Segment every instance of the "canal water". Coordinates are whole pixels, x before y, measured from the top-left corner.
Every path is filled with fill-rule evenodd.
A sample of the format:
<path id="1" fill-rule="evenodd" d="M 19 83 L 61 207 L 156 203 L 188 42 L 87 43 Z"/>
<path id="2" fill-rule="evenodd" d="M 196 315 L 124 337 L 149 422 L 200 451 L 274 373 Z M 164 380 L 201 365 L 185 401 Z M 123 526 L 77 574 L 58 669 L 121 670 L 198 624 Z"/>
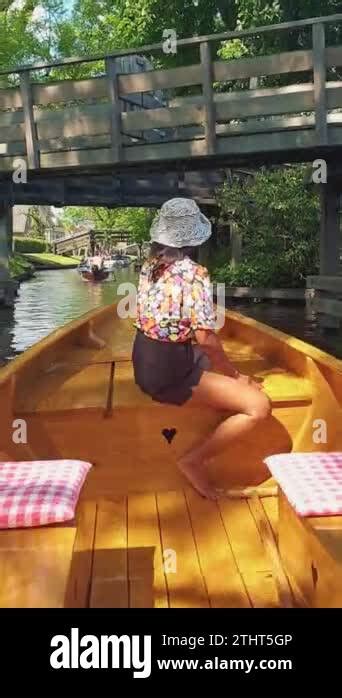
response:
<path id="1" fill-rule="evenodd" d="M 90 310 L 114 302 L 117 296 L 117 288 L 120 283 L 129 281 L 136 284 L 137 277 L 132 267 L 115 271 L 115 276 L 100 284 L 91 284 L 83 280 L 75 269 L 38 272 L 35 277 L 21 284 L 14 309 L 0 309 L 0 364 L 6 363 L 57 328 L 78 317 Z M 323 336 L 319 330 L 314 312 L 303 304 L 295 303 L 287 303 L 234 301 L 230 302 L 232 308 L 280 330 L 300 338 L 329 352 L 337 357 L 342 359 L 342 338 L 332 334 Z"/>

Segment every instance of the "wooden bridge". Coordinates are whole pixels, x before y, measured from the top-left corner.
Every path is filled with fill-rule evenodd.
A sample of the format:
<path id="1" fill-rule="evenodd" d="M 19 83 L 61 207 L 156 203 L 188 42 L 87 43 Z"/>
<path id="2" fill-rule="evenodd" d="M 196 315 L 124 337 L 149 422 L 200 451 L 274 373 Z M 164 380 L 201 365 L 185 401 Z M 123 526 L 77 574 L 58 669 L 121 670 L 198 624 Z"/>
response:
<path id="1" fill-rule="evenodd" d="M 57 254 L 67 255 L 86 256 L 95 254 L 96 246 L 104 243 L 106 239 L 109 235 L 112 246 L 118 243 L 129 243 L 131 239 L 131 233 L 124 231 L 94 230 L 92 229 L 87 232 L 76 233 L 54 241 L 53 244 L 54 252 Z"/>
<path id="2" fill-rule="evenodd" d="M 338 76 L 338 68 L 342 66 L 342 46 L 326 46 L 325 27 L 342 21 L 342 14 L 328 17 L 222 34 L 178 40 L 178 48 L 191 47 L 198 50 L 198 62 L 187 66 L 130 73 L 120 73 L 120 60 L 124 57 L 135 55 L 137 50 L 120 51 L 110 55 L 83 59 L 70 59 L 0 72 L 19 82 L 18 86 L 0 90 L 0 171 L 9 174 L 16 168 L 16 158 L 22 158 L 31 172 L 53 171 L 65 174 L 77 171 L 121 171 L 128 168 L 136 173 L 146 172 L 152 166 L 164 170 L 171 163 L 180 163 L 187 169 L 236 165 L 242 161 L 269 161 L 310 160 L 316 155 L 334 153 L 342 146 L 342 81 L 329 78 Z M 311 28 L 311 48 L 230 60 L 214 60 L 218 41 L 264 34 L 270 32 L 294 32 L 305 27 Z M 103 74 L 88 79 L 41 82 L 41 71 L 103 62 Z M 250 79 L 280 78 L 282 87 L 263 87 L 256 89 L 236 89 L 237 81 L 250 85 Z M 150 96 L 158 92 L 160 99 L 145 107 L 143 96 L 139 103 L 137 95 Z M 148 55 L 160 52 L 162 47 L 158 45 L 140 48 L 138 53 Z M 182 96 L 185 87 L 191 89 L 191 96 Z"/>
<path id="3" fill-rule="evenodd" d="M 152 62 L 147 69 L 125 72 L 122 67 L 124 57 L 161 55 L 162 44 L 87 58 L 71 58 L 48 64 L 37 64 L 0 72 L 13 85 L 0 90 L 0 196 L 3 203 L 0 213 L 0 236 L 9 224 L 8 208 L 16 203 L 118 205 L 150 205 L 158 190 L 158 203 L 176 194 L 190 195 L 200 200 L 213 190 L 209 172 L 215 172 L 223 180 L 226 167 L 302 161 L 308 162 L 324 157 L 330 167 L 328 181 L 322 188 L 321 275 L 336 274 L 339 243 L 339 221 L 342 138 L 342 45 L 330 44 L 325 37 L 338 36 L 335 30 L 342 20 L 342 14 L 277 25 L 179 40 L 177 50 L 190 48 L 197 58 L 191 65 L 154 69 Z M 288 32 L 293 37 L 298 30 L 311 37 L 306 49 L 299 40 L 295 50 L 228 60 L 217 60 L 217 49 L 221 41 Z M 62 79 L 66 67 L 81 68 L 86 65 L 95 76 L 82 79 Z M 28 168 L 26 183 L 15 179 L 12 172 L 24 166 Z M 41 76 L 51 69 L 62 78 L 49 83 Z"/>

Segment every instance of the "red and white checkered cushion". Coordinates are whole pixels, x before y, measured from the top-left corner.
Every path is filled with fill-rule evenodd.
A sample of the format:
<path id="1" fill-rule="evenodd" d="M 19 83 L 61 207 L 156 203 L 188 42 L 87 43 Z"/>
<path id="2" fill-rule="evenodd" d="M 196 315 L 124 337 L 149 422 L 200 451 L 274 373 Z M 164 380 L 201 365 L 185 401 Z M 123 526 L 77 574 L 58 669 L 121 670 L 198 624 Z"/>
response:
<path id="1" fill-rule="evenodd" d="M 342 515 L 342 452 L 317 452 L 315 453 L 289 453 L 273 455 L 265 459 L 265 463 L 283 491 L 288 500 L 298 514 L 304 517 L 309 516 L 325 516 Z"/>
<path id="2" fill-rule="evenodd" d="M 91 467 L 90 463 L 77 460 L 47 460 L 45 461 L 19 462 L 0 462 L 0 525 L 1 529 L 39 526 L 66 521 L 73 519 L 79 495 L 88 471 Z"/>

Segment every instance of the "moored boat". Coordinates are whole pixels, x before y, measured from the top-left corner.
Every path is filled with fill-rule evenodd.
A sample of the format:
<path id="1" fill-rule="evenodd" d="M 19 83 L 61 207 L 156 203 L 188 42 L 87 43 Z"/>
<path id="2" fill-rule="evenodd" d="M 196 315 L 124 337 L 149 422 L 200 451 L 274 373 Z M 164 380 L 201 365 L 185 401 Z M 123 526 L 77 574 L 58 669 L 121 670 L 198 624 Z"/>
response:
<path id="1" fill-rule="evenodd" d="M 134 382 L 131 353 L 134 330 L 133 321 L 119 317 L 114 306 L 107 306 L 86 315 L 50 335 L 0 370 L 0 460 L 80 459 L 93 464 L 82 489 L 75 520 L 55 526 L 0 531 L 1 606 L 89 607 L 274 607 L 284 604 L 284 593 L 278 590 L 284 582 L 294 605 L 332 605 L 341 605 L 341 590 L 342 517 L 299 520 L 280 492 L 280 528 L 285 561 L 282 578 L 274 561 L 278 531 L 278 492 L 264 460 L 271 454 L 297 452 L 342 450 L 342 362 L 314 347 L 234 312 L 228 312 L 220 335 L 228 356 L 241 371 L 260 380 L 273 405 L 272 415 L 264 426 L 228 448 L 214 460 L 211 470 L 215 483 L 224 491 L 218 503 L 204 500 L 188 486 L 176 468 L 176 458 L 221 419 L 212 409 L 158 404 L 142 393 Z M 176 574 L 165 574 L 165 554 L 175 550 Z M 27 440 L 13 439 L 13 430 L 19 419 L 27 426 Z M 326 424 L 327 440 L 313 438 L 318 421 Z M 292 567 L 287 550 L 295 545 L 296 570 Z M 273 553 L 269 556 L 264 531 L 273 539 Z M 99 348 L 97 338 L 104 340 L 106 346 Z"/>

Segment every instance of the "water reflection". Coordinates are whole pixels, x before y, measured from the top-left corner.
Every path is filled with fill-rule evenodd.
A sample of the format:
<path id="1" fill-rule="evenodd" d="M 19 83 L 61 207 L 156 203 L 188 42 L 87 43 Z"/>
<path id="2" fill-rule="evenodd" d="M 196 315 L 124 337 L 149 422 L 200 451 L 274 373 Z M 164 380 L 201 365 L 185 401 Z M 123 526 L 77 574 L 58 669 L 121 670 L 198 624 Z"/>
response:
<path id="1" fill-rule="evenodd" d="M 115 272 L 115 277 L 110 276 L 108 280 L 99 284 L 95 284 L 84 281 L 76 270 L 39 271 L 34 278 L 22 284 L 13 310 L 0 309 L 0 360 L 7 361 L 34 344 L 57 328 L 95 308 L 115 302 L 117 287 L 121 282 L 126 281 L 136 282 L 137 276 L 132 267 L 125 269 L 120 269 Z"/>
<path id="2" fill-rule="evenodd" d="M 14 309 L 0 309 L 0 361 L 5 362 L 17 355 L 57 328 L 97 307 L 110 304 L 115 301 L 118 284 L 129 281 L 136 284 L 137 276 L 132 267 L 115 271 L 115 278 L 109 278 L 106 282 L 99 284 L 92 284 L 84 281 L 76 270 L 45 271 L 37 273 L 36 277 L 21 285 Z M 256 303 L 241 300 L 229 302 L 231 308 L 324 349 L 337 357 L 342 359 L 342 338 L 335 335 L 321 335 L 315 314 L 310 307 L 296 303 L 279 304 L 274 302 Z"/>

